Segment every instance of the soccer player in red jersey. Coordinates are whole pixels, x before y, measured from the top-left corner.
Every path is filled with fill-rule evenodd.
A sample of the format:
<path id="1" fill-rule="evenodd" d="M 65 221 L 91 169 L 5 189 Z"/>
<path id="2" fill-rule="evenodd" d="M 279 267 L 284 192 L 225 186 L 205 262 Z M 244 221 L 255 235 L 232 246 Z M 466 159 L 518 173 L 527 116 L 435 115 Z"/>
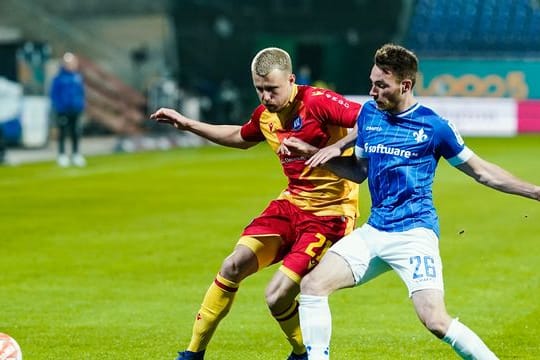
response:
<path id="1" fill-rule="evenodd" d="M 325 169 L 305 166 L 307 158 L 290 150 L 282 143 L 286 138 L 295 137 L 319 148 L 332 144 L 345 148 L 356 134 L 347 135 L 347 128 L 354 128 L 361 105 L 350 101 L 333 91 L 296 84 L 290 57 L 286 51 L 278 48 L 266 48 L 257 53 L 251 65 L 253 83 L 261 104 L 254 111 L 249 121 L 242 125 L 214 125 L 187 118 L 173 109 L 161 108 L 151 115 L 152 119 L 198 135 L 223 146 L 247 149 L 265 140 L 278 156 L 289 184 L 276 199 L 271 201 L 267 208 L 245 228 L 233 251 L 224 261 L 215 279 L 209 288 L 195 319 L 191 341 L 186 350 L 179 353 L 178 359 L 203 359 L 208 344 L 221 319 L 229 312 L 240 283 L 246 277 L 272 264 L 282 261 L 281 265 L 266 288 L 265 297 L 269 308 L 293 348 L 288 360 L 307 359 L 299 324 L 297 297 L 301 278 L 311 270 L 330 246 L 353 229 L 357 215 L 358 186 L 354 183 L 339 177 Z"/>

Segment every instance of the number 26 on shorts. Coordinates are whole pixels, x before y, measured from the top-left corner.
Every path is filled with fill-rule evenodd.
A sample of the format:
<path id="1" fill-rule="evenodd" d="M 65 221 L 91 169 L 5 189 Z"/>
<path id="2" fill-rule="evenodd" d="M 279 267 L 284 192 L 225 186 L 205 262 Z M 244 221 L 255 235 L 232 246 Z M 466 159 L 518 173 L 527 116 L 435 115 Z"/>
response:
<path id="1" fill-rule="evenodd" d="M 434 261 L 433 257 L 429 256 L 411 256 L 409 260 L 410 264 L 416 266 L 413 275 L 413 279 L 417 279 L 425 277 L 429 277 L 432 278 L 436 277 L 435 261 Z"/>

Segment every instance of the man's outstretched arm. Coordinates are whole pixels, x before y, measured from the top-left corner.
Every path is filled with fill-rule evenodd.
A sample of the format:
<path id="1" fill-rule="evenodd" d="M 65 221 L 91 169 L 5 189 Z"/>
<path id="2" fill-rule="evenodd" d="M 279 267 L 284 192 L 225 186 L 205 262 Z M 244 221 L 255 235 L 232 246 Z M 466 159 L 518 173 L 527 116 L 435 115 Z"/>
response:
<path id="1" fill-rule="evenodd" d="M 502 168 L 481 158 L 474 154 L 469 160 L 462 164 L 455 166 L 460 170 L 482 184 L 505 193 L 518 195 L 540 201 L 540 186 L 535 185 L 520 179 Z"/>
<path id="2" fill-rule="evenodd" d="M 191 132 L 217 144 L 229 147 L 245 149 L 254 146 L 257 142 L 249 142 L 244 140 L 241 135 L 241 126 L 237 125 L 218 125 L 210 124 L 188 118 L 173 109 L 165 108 L 161 108 L 149 116 L 150 118 L 160 123 L 164 123 L 169 124 L 180 130 L 190 131 Z"/>

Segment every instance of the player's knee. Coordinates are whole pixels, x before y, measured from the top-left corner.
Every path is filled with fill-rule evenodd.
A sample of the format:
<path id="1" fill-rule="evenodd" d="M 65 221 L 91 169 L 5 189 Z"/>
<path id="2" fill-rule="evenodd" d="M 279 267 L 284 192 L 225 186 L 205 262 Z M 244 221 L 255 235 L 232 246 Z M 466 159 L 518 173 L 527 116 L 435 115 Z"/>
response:
<path id="1" fill-rule="evenodd" d="M 274 291 L 273 289 L 267 288 L 265 292 L 265 300 L 267 304 L 267 305 L 272 312 L 275 312 L 277 308 L 279 308 L 281 303 L 283 302 L 285 298 L 284 294 L 280 291 Z"/>
<path id="2" fill-rule="evenodd" d="M 444 303 L 443 295 L 442 291 L 426 289 L 419 291 L 413 293 L 412 297 L 417 315 L 420 320 L 425 327 L 436 336 L 440 338 L 443 338 L 452 320 L 446 310 Z"/>
<path id="3" fill-rule="evenodd" d="M 323 296 L 328 295 L 328 291 L 326 291 L 326 288 L 322 282 L 312 275 L 312 273 L 308 273 L 302 280 L 300 284 L 300 290 L 302 294 L 308 295 Z"/>
<path id="4" fill-rule="evenodd" d="M 273 314 L 281 313 L 291 306 L 294 302 L 294 300 L 299 293 L 299 289 L 297 285 L 293 285 L 289 282 L 272 281 L 265 289 L 265 300 L 269 308 Z"/>
<path id="5" fill-rule="evenodd" d="M 242 280 L 240 275 L 242 272 L 242 268 L 241 264 L 237 262 L 234 258 L 230 257 L 227 257 L 223 262 L 220 271 L 221 275 L 227 279 L 231 281 L 238 282 Z"/>
<path id="6" fill-rule="evenodd" d="M 234 252 L 224 260 L 220 269 L 221 275 L 230 281 L 239 282 L 251 274 L 257 271 L 258 267 L 257 262 L 255 255 L 246 254 L 240 255 L 238 252 Z"/>
<path id="7" fill-rule="evenodd" d="M 432 333 L 439 338 L 443 338 L 445 336 L 447 329 L 449 325 L 446 316 L 442 316 L 445 314 L 436 314 L 432 313 L 428 315 L 420 318 L 420 320 L 427 329 Z"/>

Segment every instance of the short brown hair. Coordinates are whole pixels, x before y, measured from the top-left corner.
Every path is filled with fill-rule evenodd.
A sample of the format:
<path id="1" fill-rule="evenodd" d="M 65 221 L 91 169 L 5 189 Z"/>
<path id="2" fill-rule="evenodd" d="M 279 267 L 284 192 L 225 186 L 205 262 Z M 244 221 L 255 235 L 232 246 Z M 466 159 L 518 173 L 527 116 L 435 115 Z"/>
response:
<path id="1" fill-rule="evenodd" d="M 251 66 L 251 71 L 257 75 L 261 76 L 265 76 L 269 74 L 272 70 L 276 69 L 287 72 L 292 73 L 292 62 L 289 54 L 285 50 L 278 48 L 274 47 L 270 47 L 262 50 L 257 53 L 253 59 Z"/>
<path id="2" fill-rule="evenodd" d="M 393 44 L 385 44 L 376 51 L 374 58 L 375 65 L 384 71 L 393 73 L 399 81 L 406 79 L 410 79 L 414 88 L 418 67 L 418 58 L 413 52 L 401 46 Z"/>

